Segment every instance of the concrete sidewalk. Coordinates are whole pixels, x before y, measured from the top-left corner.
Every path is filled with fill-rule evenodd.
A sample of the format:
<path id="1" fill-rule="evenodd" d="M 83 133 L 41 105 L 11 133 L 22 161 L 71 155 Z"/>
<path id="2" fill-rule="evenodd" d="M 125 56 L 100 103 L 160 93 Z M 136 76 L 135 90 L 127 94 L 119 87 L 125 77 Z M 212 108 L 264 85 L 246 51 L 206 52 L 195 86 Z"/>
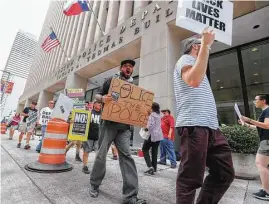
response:
<path id="1" fill-rule="evenodd" d="M 20 149 L 16 148 L 17 142 L 17 136 L 12 140 L 8 140 L 8 136 L 2 134 L 1 139 L 1 203 L 6 204 L 31 204 L 35 203 L 40 204 L 48 204 L 52 203 L 63 204 L 87 204 L 91 203 L 98 204 L 112 204 L 121 203 L 121 197 L 122 179 L 118 161 L 111 160 L 109 155 L 107 159 L 107 169 L 106 176 L 101 187 L 101 191 L 98 198 L 91 198 L 89 194 L 89 176 L 81 172 L 82 163 L 74 161 L 75 151 L 73 147 L 67 155 L 67 161 L 74 165 L 74 169 L 69 172 L 51 174 L 37 173 L 27 171 L 23 168 L 27 164 L 37 160 L 39 154 L 35 152 L 35 147 L 38 142 L 38 136 L 34 141 L 31 140 L 31 150 L 23 150 L 24 143 Z M 170 169 L 169 166 L 158 166 L 159 169 L 155 176 L 146 176 L 142 173 L 146 168 L 144 159 L 134 156 L 139 174 L 139 197 L 147 199 L 152 204 L 175 204 L 175 185 L 177 169 Z M 251 181 L 235 180 L 221 201 L 220 204 L 257 204 L 268 203 L 252 198 L 251 194 L 260 188 L 260 181 Z M 89 167 L 92 166 L 94 159 L 94 153 L 90 153 Z"/>

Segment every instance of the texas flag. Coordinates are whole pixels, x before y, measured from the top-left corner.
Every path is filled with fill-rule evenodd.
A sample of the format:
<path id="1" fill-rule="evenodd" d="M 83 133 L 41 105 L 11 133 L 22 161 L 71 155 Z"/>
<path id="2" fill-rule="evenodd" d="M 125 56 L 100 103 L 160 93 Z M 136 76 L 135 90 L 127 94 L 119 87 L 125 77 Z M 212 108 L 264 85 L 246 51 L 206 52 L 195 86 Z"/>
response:
<path id="1" fill-rule="evenodd" d="M 69 0 L 65 3 L 64 8 L 64 14 L 68 16 L 78 15 L 83 12 L 88 11 L 89 11 L 89 8 L 87 4 L 87 1 L 71 0 Z"/>

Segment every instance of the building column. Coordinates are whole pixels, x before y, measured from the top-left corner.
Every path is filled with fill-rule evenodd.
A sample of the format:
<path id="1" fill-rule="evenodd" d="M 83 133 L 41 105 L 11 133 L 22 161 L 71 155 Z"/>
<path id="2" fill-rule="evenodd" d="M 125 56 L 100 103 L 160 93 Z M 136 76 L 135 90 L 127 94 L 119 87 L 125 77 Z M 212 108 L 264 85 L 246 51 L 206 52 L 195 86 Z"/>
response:
<path id="1" fill-rule="evenodd" d="M 66 36 L 67 34 L 66 39 L 64 43 L 64 49 L 66 53 L 68 53 L 68 49 L 70 45 L 69 46 L 70 42 L 71 32 L 72 30 L 75 18 L 74 16 L 69 16 L 69 20 L 67 24 L 68 26 L 68 27 L 67 31 Z M 61 66 L 68 60 L 63 52 L 62 57 L 60 62 L 60 66 Z M 66 56 L 69 58 L 70 58 L 70 56 Z"/>
<path id="2" fill-rule="evenodd" d="M 65 89 L 80 88 L 82 88 L 85 92 L 87 88 L 87 86 L 88 79 L 80 76 L 75 73 L 70 73 L 67 77 L 66 83 L 65 85 Z"/>
<path id="3" fill-rule="evenodd" d="M 32 100 L 31 99 L 27 99 L 25 103 L 24 108 L 29 107 L 32 102 Z"/>
<path id="4" fill-rule="evenodd" d="M 117 27 L 118 16 L 119 14 L 119 9 L 120 1 L 116 1 L 112 0 L 114 1 L 109 1 L 109 6 L 107 20 L 105 29 L 105 33 L 107 33 L 112 29 L 116 27 Z"/>
<path id="5" fill-rule="evenodd" d="M 63 30 L 65 26 L 66 17 L 63 13 L 62 11 L 60 14 L 60 18 L 58 22 L 58 27 L 56 32 L 56 36 L 57 36 L 60 42 L 61 43 L 62 43 L 62 39 L 64 34 L 63 31 Z M 53 58 L 53 59 L 49 72 L 49 76 L 52 76 L 53 75 L 55 70 L 56 70 L 56 64 L 59 57 L 58 57 L 60 52 L 62 52 L 61 48 L 59 46 L 56 48 L 56 52 Z M 61 2 L 61 8 L 63 7 L 64 3 L 65 2 Z"/>
<path id="6" fill-rule="evenodd" d="M 74 57 L 72 55 L 72 50 L 74 46 L 74 42 L 77 26 L 78 28 L 78 24 L 79 16 L 76 16 L 72 18 L 76 18 L 75 19 L 73 23 L 73 27 L 71 33 L 69 33 L 70 35 L 70 39 L 67 51 L 67 56 L 70 58 Z"/>
<path id="7" fill-rule="evenodd" d="M 18 103 L 16 111 L 18 113 L 22 113 L 24 109 L 25 105 L 24 104 L 20 104 Z"/>
<path id="8" fill-rule="evenodd" d="M 142 8 L 148 5 L 148 1 L 138 0 L 140 1 L 134 1 L 134 7 L 133 11 L 134 9 L 134 14 L 139 13 L 137 12 L 141 11 Z"/>
<path id="9" fill-rule="evenodd" d="M 171 109 L 171 114 L 176 118 L 176 103 L 174 94 L 173 79 L 174 67 L 181 54 L 180 49 L 181 42 L 179 36 L 174 32 L 165 23 L 161 23 L 154 26 L 152 32 L 144 34 L 141 39 L 140 65 L 139 70 L 139 86 L 149 90 L 155 93 L 155 101 L 160 104 L 161 109 L 166 108 Z M 152 33 L 156 33 L 153 36 Z M 155 69 L 151 69 L 152 66 Z M 158 82 L 162 81 L 162 83 Z"/>
<path id="10" fill-rule="evenodd" d="M 78 53 L 82 52 L 85 48 L 85 45 L 88 32 L 89 28 L 89 24 L 92 14 L 93 16 L 91 9 L 93 6 L 94 1 L 92 0 L 91 0 L 89 4 L 89 7 L 90 11 L 85 13 L 85 17 L 83 23 L 83 25 L 80 38 L 78 48 Z"/>
<path id="11" fill-rule="evenodd" d="M 120 2 L 120 6 L 118 20 L 118 25 L 122 24 L 126 19 L 132 16 L 133 6 L 133 1 L 125 0 L 121 0 Z"/>
<path id="12" fill-rule="evenodd" d="M 78 53 L 78 47 L 80 38 L 82 34 L 83 33 L 81 33 L 84 20 L 85 16 L 85 11 L 84 13 L 80 14 L 78 23 L 78 27 L 77 27 L 75 36 L 74 43 L 71 54 L 72 58 L 74 56 Z"/>
<path id="13" fill-rule="evenodd" d="M 51 100 L 53 100 L 54 93 L 51 93 L 43 90 L 43 91 L 40 92 L 38 99 L 37 105 L 37 109 L 40 110 L 43 108 L 48 106 L 48 102 Z"/>
<path id="14" fill-rule="evenodd" d="M 103 1 L 105 0 L 101 1 L 101 3 L 99 11 L 98 19 L 100 26 L 101 27 L 102 31 L 100 29 L 98 25 L 97 25 L 95 33 L 94 41 L 98 40 L 99 38 L 103 36 L 102 30 L 104 32 L 105 30 L 106 23 L 107 17 L 107 12 L 108 14 L 107 7 L 108 1 Z"/>
<path id="15" fill-rule="evenodd" d="M 93 6 L 93 12 L 92 16 L 90 20 L 90 23 L 88 28 L 89 30 L 87 35 L 85 48 L 87 48 L 93 43 L 94 39 L 94 37 L 97 25 L 97 19 L 96 21 L 97 16 L 100 6 L 101 1 L 97 0 L 95 0 Z"/>

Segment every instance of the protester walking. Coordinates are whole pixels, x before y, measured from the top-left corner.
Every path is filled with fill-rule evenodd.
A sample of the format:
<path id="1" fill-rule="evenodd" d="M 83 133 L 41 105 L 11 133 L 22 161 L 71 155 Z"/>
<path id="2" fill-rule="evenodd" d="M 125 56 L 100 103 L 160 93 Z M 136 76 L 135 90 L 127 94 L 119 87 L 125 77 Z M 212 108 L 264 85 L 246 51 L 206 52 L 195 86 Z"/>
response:
<path id="1" fill-rule="evenodd" d="M 15 113 L 15 115 L 11 118 L 10 125 L 9 136 L 9 140 L 12 140 L 14 135 L 15 130 L 18 130 L 19 124 L 21 120 L 20 114 L 19 113 Z"/>
<path id="2" fill-rule="evenodd" d="M 91 112 L 90 125 L 89 127 L 88 140 L 84 142 L 82 142 L 83 154 L 83 165 L 82 172 L 86 174 L 89 174 L 90 172 L 87 165 L 88 161 L 89 153 L 93 151 L 97 152 L 98 148 L 99 128 L 101 116 L 101 102 L 95 101 L 93 105 L 93 108 Z"/>
<path id="3" fill-rule="evenodd" d="M 258 151 L 256 157 L 256 165 L 259 171 L 262 185 L 262 189 L 252 195 L 256 198 L 269 201 L 269 167 L 268 169 L 269 163 L 269 94 L 260 94 L 255 97 L 255 101 L 254 101 L 256 108 L 258 108 L 262 109 L 262 113 L 259 117 L 258 121 L 242 116 L 241 119 L 244 123 L 244 125 L 250 128 L 255 129 L 257 128 L 260 141 L 260 143 Z"/>
<path id="4" fill-rule="evenodd" d="M 178 134 L 181 138 L 181 160 L 176 185 L 176 204 L 189 204 L 194 203 L 196 189 L 202 187 L 199 195 L 197 199 L 197 204 L 218 203 L 234 179 L 234 170 L 232 161 L 231 150 L 226 139 L 219 129 L 216 105 L 215 101 L 206 73 L 208 62 L 210 48 L 214 41 L 215 37 L 213 30 L 207 28 L 203 31 L 201 39 L 193 38 L 187 39 L 183 49 L 184 54 L 176 64 L 174 72 L 174 87 L 176 99 L 176 110 L 177 114 L 176 126 Z M 209 175 L 204 179 L 205 166 L 209 166 Z"/>
<path id="5" fill-rule="evenodd" d="M 106 168 L 106 157 L 110 146 L 113 141 L 118 150 L 119 162 L 123 180 L 123 204 L 144 204 L 148 203 L 144 200 L 137 198 L 138 192 L 138 177 L 135 163 L 131 155 L 130 144 L 131 131 L 130 130 L 130 125 L 114 122 L 106 120 L 102 120 L 100 125 L 99 144 L 99 149 L 96 156 L 92 170 L 90 179 L 91 187 L 90 193 L 92 197 L 97 197 L 99 194 L 99 188 L 105 176 Z M 133 84 L 133 79 L 131 76 L 133 72 L 133 68 L 135 64 L 135 61 L 128 59 L 122 61 L 120 67 L 120 72 L 105 80 L 96 97 L 97 100 L 106 104 L 112 102 L 112 97 L 108 94 L 111 82 L 113 78 L 117 78 L 128 82 Z"/>
<path id="6" fill-rule="evenodd" d="M 51 114 L 53 110 L 55 103 L 54 105 L 54 101 L 49 101 L 48 106 L 49 107 L 42 108 L 40 112 L 40 116 L 39 123 L 41 125 L 41 129 L 42 137 L 39 143 L 36 147 L 36 151 L 39 153 L 40 153 L 42 145 L 46 130 L 48 121 L 51 119 Z"/>
<path id="7" fill-rule="evenodd" d="M 149 137 L 146 141 L 145 139 L 144 142 L 142 149 L 144 156 L 145 161 L 149 169 L 143 173 L 153 175 L 155 174 L 153 173 L 157 171 L 157 165 L 158 149 L 160 141 L 161 140 L 163 139 L 163 136 L 161 128 L 161 123 L 160 108 L 159 104 L 154 102 L 152 105 L 152 111 L 149 117 L 148 123 L 147 126 L 147 131 L 149 135 Z M 152 155 L 150 159 L 150 156 L 149 151 L 151 148 L 151 153 Z"/>
<path id="8" fill-rule="evenodd" d="M 76 145 L 76 149 L 75 160 L 81 162 L 82 162 L 82 159 L 80 157 L 80 150 L 82 146 L 82 141 L 69 141 L 66 147 L 66 153 L 65 153 L 66 155 L 68 151 L 75 145 Z M 69 125 L 74 122 L 71 119 L 72 113 L 71 111 L 67 122 L 69 123 Z M 70 131 L 70 128 L 69 129 Z"/>
<path id="9" fill-rule="evenodd" d="M 29 142 L 30 144 L 30 138 L 33 133 L 35 126 L 36 122 L 35 120 L 36 120 L 38 116 L 36 107 L 37 103 L 38 102 L 33 101 L 30 106 L 31 107 L 26 107 L 21 114 L 24 117 L 22 123 L 20 127 L 20 132 L 21 132 L 19 136 L 19 143 L 17 144 L 17 148 L 20 148 L 21 146 L 21 142 L 24 134 L 26 134 L 26 144 L 24 148 L 25 149 L 27 150 L 31 148 Z M 29 124 L 27 126 L 27 118 L 34 116 L 35 116 L 36 119 L 28 126 Z"/>
<path id="10" fill-rule="evenodd" d="M 163 139 L 160 143 L 160 153 L 161 151 L 160 158 L 160 162 L 159 160 L 158 164 L 166 165 L 166 160 L 168 154 L 168 158 L 170 161 L 171 167 L 172 169 L 176 168 L 177 163 L 176 161 L 176 157 L 174 145 L 174 141 L 175 133 L 174 135 L 175 123 L 174 118 L 171 114 L 170 110 L 168 109 L 164 109 L 166 110 L 162 110 L 163 115 L 164 115 L 161 119 L 161 127 L 164 138 Z"/>

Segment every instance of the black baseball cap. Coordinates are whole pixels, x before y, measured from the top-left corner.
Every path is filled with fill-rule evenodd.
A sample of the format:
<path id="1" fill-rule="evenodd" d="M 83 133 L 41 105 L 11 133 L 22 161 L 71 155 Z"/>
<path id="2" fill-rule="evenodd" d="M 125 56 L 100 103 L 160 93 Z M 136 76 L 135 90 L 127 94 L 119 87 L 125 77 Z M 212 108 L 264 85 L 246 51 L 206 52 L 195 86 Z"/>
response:
<path id="1" fill-rule="evenodd" d="M 186 54 L 187 54 L 191 51 L 192 45 L 199 44 L 201 44 L 201 39 L 195 38 L 189 38 L 191 39 L 187 39 L 184 44 L 184 51 L 183 49 L 185 55 Z"/>
<path id="2" fill-rule="evenodd" d="M 121 60 L 121 67 L 125 64 L 129 63 L 133 66 L 135 66 L 135 61 L 131 59 L 127 58 L 128 59 L 124 59 L 122 62 Z"/>
<path id="3" fill-rule="evenodd" d="M 168 112 L 170 114 L 172 112 L 168 109 L 164 109 L 160 111 L 163 112 Z"/>

